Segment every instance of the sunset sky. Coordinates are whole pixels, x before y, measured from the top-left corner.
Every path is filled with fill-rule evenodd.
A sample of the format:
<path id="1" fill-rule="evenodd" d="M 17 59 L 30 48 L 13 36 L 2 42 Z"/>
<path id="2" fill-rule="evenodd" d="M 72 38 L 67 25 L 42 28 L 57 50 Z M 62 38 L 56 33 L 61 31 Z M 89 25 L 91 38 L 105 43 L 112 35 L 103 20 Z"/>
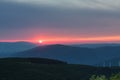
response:
<path id="1" fill-rule="evenodd" d="M 111 42 L 120 42 L 120 0 L 0 0 L 0 42 L 4 42 L 25 41 L 36 42 L 40 40 L 47 43 L 82 43 Z"/>

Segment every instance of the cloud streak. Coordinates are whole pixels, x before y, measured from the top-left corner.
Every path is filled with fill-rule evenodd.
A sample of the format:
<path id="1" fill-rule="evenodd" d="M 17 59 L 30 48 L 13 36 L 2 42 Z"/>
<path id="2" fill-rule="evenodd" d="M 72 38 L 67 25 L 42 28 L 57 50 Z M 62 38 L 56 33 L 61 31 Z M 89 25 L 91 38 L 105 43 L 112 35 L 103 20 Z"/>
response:
<path id="1" fill-rule="evenodd" d="M 43 36 L 55 38 L 60 37 L 58 38 L 70 37 L 74 38 L 89 37 L 96 37 L 115 36 L 120 36 L 120 31 L 119 33 L 120 27 L 119 28 L 120 22 L 120 12 L 116 10 L 118 10 L 120 6 L 119 5 L 120 1 L 118 0 L 115 1 L 111 0 L 85 0 L 35 0 L 37 1 L 29 0 L 2 0 L 4 1 L 0 1 L 0 40 L 3 39 L 5 40 L 10 39 L 20 39 L 27 40 L 31 38 L 32 37 L 33 38 L 39 36 L 43 37 Z M 35 5 L 36 3 L 37 5 L 37 6 Z"/>
<path id="2" fill-rule="evenodd" d="M 85 8 L 83 9 L 88 9 L 103 10 L 119 10 L 120 8 L 120 1 L 118 0 L 113 1 L 115 0 L 5 0 L 3 1 L 14 2 L 22 3 L 33 4 L 41 5 L 50 6 L 54 6 L 64 8 L 70 8 L 77 9 L 75 8 L 81 9 Z"/>

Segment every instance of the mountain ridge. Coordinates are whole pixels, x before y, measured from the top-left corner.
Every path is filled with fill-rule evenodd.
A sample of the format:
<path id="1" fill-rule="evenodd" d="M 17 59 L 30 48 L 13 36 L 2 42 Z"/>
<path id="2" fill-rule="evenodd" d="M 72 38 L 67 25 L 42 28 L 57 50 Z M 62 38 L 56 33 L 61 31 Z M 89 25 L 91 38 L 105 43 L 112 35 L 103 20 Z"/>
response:
<path id="1" fill-rule="evenodd" d="M 77 47 L 66 45 L 56 44 L 54 45 L 48 45 L 40 46 L 33 48 L 32 49 L 21 52 L 15 54 L 15 56 L 20 57 L 35 57 L 55 59 L 65 61 L 69 63 L 76 64 L 82 64 L 93 65 L 99 62 L 101 62 L 105 60 L 107 60 L 120 56 L 120 54 L 117 53 L 120 53 L 120 46 L 114 46 L 110 47 L 112 46 L 107 47 L 93 48 Z"/>
<path id="2" fill-rule="evenodd" d="M 23 51 L 28 50 L 32 48 L 38 46 L 36 44 L 27 42 L 0 42 L 0 57 L 3 57 L 8 56 L 14 53 Z"/>

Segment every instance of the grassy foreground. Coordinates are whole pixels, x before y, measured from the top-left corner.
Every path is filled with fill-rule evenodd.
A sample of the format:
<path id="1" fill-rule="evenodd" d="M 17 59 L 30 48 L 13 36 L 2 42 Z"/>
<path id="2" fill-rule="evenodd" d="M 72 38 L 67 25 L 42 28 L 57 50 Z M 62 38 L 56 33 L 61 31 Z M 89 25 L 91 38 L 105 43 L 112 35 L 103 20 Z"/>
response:
<path id="1" fill-rule="evenodd" d="M 0 59 L 0 80 L 89 80 L 90 77 L 95 74 L 98 75 L 103 75 L 110 76 L 111 74 L 120 72 L 120 68 L 101 68 L 89 66 L 81 65 L 65 64 L 56 64 L 50 63 L 52 64 L 47 64 L 31 62 L 22 58 L 21 60 L 23 61 L 20 61 L 20 59 L 18 63 L 18 59 Z M 32 59 L 33 61 L 35 60 L 33 59 Z"/>

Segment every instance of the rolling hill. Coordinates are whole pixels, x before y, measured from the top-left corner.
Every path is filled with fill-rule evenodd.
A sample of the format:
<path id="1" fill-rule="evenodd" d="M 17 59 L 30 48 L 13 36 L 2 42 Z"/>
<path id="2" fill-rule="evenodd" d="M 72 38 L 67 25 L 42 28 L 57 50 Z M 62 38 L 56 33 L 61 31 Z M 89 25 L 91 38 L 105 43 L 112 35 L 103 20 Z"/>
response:
<path id="1" fill-rule="evenodd" d="M 0 58 L 0 62 L 3 62 L 10 63 L 8 62 L 12 63 L 10 62 L 15 63 L 21 63 L 34 64 L 66 64 L 68 63 L 63 61 L 51 59 L 43 58 Z"/>
<path id="2" fill-rule="evenodd" d="M 120 46 L 120 44 L 118 43 L 96 43 L 92 44 L 93 43 L 89 44 L 73 44 L 70 46 L 81 47 L 92 48 L 96 48 L 109 46 L 115 47 L 116 46 Z"/>
<path id="3" fill-rule="evenodd" d="M 70 63 L 79 64 L 77 63 L 84 64 L 89 64 L 93 63 L 94 64 L 97 60 L 98 59 L 96 54 L 94 53 L 92 49 L 86 48 L 82 48 L 69 46 L 61 45 L 57 44 L 58 45 L 55 45 L 41 46 L 34 48 L 33 49 L 18 53 L 14 54 L 17 55 L 14 57 L 36 57 L 47 58 L 60 60 L 65 61 L 69 63 Z"/>
<path id="4" fill-rule="evenodd" d="M 37 46 L 37 45 L 32 43 L 26 42 L 0 42 L 0 57 L 6 57 L 12 54 L 13 53 L 19 52 L 33 48 Z"/>
<path id="5" fill-rule="evenodd" d="M 112 74 L 120 72 L 120 68 L 118 67 L 108 68 L 96 67 L 84 65 L 80 65 L 66 64 L 61 64 L 61 61 L 46 59 L 41 59 L 37 58 L 37 62 L 36 64 L 36 59 L 34 58 L 26 58 L 28 59 L 24 58 L 2 58 L 4 59 L 0 59 L 0 80 L 89 80 L 90 77 L 95 74 L 98 75 L 102 75 L 111 76 Z M 45 64 L 51 61 L 53 61 L 53 63 L 49 64 Z M 55 61 L 59 64 L 53 64 L 54 62 Z M 43 61 L 40 60 L 45 60 Z M 34 61 L 32 62 L 29 61 Z M 60 65 L 59 63 L 60 61 Z"/>
<path id="6" fill-rule="evenodd" d="M 119 56 L 120 56 L 120 46 L 110 46 L 95 48 L 90 48 L 76 47 L 63 45 L 55 44 L 57 45 L 53 45 L 41 46 L 28 50 L 14 54 L 14 57 L 30 57 L 43 58 L 47 58 L 60 60 L 65 61 L 72 64 L 81 64 L 94 65 L 101 62 L 115 58 Z"/>

